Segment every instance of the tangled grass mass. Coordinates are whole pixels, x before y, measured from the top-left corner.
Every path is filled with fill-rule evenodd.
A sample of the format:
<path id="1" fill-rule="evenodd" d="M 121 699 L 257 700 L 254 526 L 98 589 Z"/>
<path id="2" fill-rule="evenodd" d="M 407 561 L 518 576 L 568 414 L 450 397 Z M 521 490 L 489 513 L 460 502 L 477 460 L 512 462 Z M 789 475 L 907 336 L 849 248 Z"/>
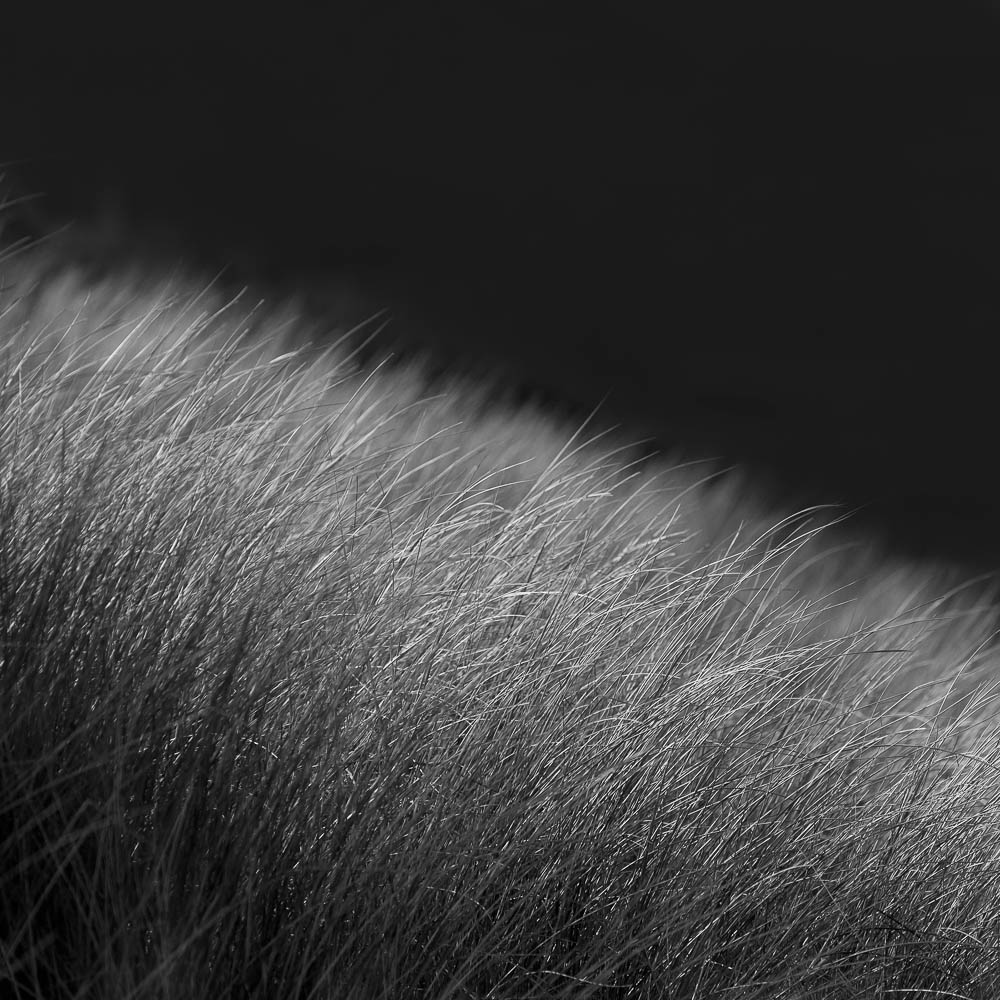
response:
<path id="1" fill-rule="evenodd" d="M 132 273 L 95 281 L 35 250 L 6 256 L 0 273 L 0 995 L 20 1000 L 258 998 L 740 998 L 995 998 L 1000 986 L 1000 807 L 994 593 L 952 581 L 941 567 L 906 565 L 832 527 L 828 510 L 783 517 L 765 509 L 735 474 L 720 481 L 666 460 L 640 463 L 620 440 L 573 431 L 462 376 L 432 387 L 419 365 L 358 364 L 347 347 L 295 317 L 294 303 L 265 308 Z"/>

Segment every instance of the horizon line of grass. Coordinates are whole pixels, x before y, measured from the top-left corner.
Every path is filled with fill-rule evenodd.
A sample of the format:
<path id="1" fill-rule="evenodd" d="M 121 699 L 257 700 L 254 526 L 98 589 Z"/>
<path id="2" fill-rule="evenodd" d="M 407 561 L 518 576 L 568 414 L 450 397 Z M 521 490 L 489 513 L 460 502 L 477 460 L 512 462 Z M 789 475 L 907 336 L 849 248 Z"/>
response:
<path id="1" fill-rule="evenodd" d="M 247 310 L 171 283 L 88 282 L 25 254 L 0 261 L 0 984 L 11 997 L 217 998 L 222 997 L 646 998 L 993 997 L 1000 982 L 998 939 L 998 792 L 994 620 L 987 601 L 865 549 L 826 546 L 827 511 L 775 519 L 760 512 L 736 480 L 714 491 L 694 469 L 638 465 L 623 444 L 568 434 L 527 410 L 502 409 L 485 386 L 460 380 L 429 397 L 419 367 L 356 366 L 339 344 L 315 352 L 288 311 Z"/>

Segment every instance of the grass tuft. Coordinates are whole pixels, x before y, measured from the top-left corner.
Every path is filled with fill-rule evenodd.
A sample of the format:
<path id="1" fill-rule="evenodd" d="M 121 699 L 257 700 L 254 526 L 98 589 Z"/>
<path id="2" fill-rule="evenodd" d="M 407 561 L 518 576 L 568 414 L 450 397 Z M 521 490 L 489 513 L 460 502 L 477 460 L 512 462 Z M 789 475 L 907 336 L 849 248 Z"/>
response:
<path id="1" fill-rule="evenodd" d="M 429 397 L 419 366 L 357 365 L 344 343 L 316 352 L 288 310 L 252 308 L 125 275 L 99 282 L 25 254 L 3 261 L 0 330 L 0 983 L 11 998 L 700 998 L 995 997 L 999 983 L 997 822 L 1000 817 L 992 601 L 924 568 L 893 564 L 871 546 L 829 542 L 830 511 L 780 518 L 759 510 L 739 478 L 713 487 L 692 468 L 642 465 L 616 439 L 573 436 L 529 410 L 486 405 L 492 388 L 456 380 Z"/>

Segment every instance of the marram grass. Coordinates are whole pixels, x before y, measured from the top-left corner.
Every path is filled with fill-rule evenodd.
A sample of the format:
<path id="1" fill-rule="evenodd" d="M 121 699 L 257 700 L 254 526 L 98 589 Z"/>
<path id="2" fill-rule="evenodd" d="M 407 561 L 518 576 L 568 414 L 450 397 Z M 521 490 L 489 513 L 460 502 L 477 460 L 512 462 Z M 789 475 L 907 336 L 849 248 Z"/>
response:
<path id="1" fill-rule="evenodd" d="M 638 467 L 604 438 L 589 443 L 528 411 L 487 404 L 485 389 L 458 378 L 429 397 L 419 368 L 357 367 L 342 348 L 293 352 L 312 335 L 287 316 L 126 277 L 94 283 L 21 254 L 0 267 L 0 995 L 15 998 L 714 998 L 995 997 L 1000 986 L 1000 804 L 991 605 L 924 568 L 893 564 L 870 547 L 832 541 L 820 512 L 778 522 L 735 486 L 711 488 L 690 469 Z"/>

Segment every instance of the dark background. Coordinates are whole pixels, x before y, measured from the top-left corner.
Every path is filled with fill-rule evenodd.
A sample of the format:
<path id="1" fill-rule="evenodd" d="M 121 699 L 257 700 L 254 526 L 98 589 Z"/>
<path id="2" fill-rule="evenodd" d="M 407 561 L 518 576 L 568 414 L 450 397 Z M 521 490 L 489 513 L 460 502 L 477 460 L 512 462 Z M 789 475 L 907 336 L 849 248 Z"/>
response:
<path id="1" fill-rule="evenodd" d="M 795 503 L 839 501 L 863 506 L 862 521 L 908 553 L 948 556 L 989 571 L 1000 568 L 1000 483 L 995 454 L 994 343 L 1000 317 L 1000 16 L 991 4 L 969 0 L 645 3 L 584 4 L 434 2 L 336 5 L 322 19 L 300 20 L 275 8 L 272 19 L 218 21 L 140 6 L 133 19 L 18 15 L 0 43 L 0 157 L 16 190 L 45 194 L 15 215 L 22 232 L 42 232 L 66 220 L 100 222 L 108 239 L 79 246 L 89 257 L 159 251 L 213 270 L 228 263 L 227 281 L 306 285 L 316 310 L 332 307 L 334 281 L 349 280 L 374 304 L 393 307 L 392 338 L 431 345 L 445 365 L 480 359 L 577 417 L 603 399 L 602 415 L 669 449 L 751 464 L 775 495 Z"/>

